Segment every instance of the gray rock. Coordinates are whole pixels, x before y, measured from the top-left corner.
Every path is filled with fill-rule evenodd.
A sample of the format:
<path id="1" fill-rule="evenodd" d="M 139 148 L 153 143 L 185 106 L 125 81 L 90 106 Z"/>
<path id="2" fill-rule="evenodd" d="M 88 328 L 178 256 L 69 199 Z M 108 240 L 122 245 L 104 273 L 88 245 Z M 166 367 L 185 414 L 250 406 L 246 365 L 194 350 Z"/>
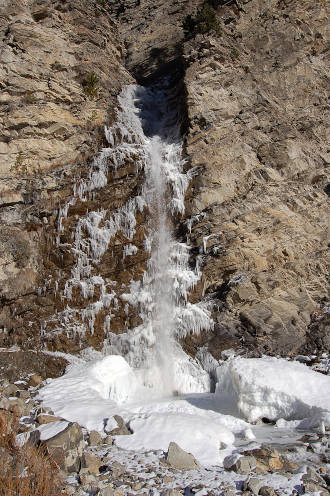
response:
<path id="1" fill-rule="evenodd" d="M 319 496 L 328 496 L 329 494 L 328 490 L 324 487 L 323 487 L 312 480 L 305 480 L 304 483 L 304 489 L 305 493 L 314 492 L 320 492 Z"/>
<path id="2" fill-rule="evenodd" d="M 311 480 L 319 484 L 324 484 L 325 482 L 321 475 L 317 473 L 315 469 L 313 467 L 309 466 L 307 466 L 306 470 L 306 474 L 303 475 L 302 478 L 303 481 Z"/>
<path id="3" fill-rule="evenodd" d="M 102 488 L 99 493 L 100 496 L 114 496 L 114 489 L 111 487 L 104 487 L 106 488 Z"/>
<path id="4" fill-rule="evenodd" d="M 103 441 L 101 435 L 96 431 L 94 430 L 89 433 L 89 445 L 94 446 L 96 446 L 102 444 Z"/>
<path id="5" fill-rule="evenodd" d="M 224 459 L 224 468 L 228 470 L 234 471 L 243 474 L 247 474 L 254 470 L 256 466 L 256 461 L 255 457 L 251 456 L 242 456 L 238 458 L 236 457 L 229 456 Z"/>
<path id="6" fill-rule="evenodd" d="M 116 420 L 118 427 L 110 431 L 109 434 L 113 435 L 129 435 L 133 433 L 127 428 L 127 427 L 122 417 L 118 415 L 114 415 L 113 419 L 114 418 Z"/>
<path id="7" fill-rule="evenodd" d="M 79 471 L 81 463 L 80 458 L 82 454 L 85 444 L 81 427 L 76 423 L 69 423 L 66 428 L 55 436 L 47 440 L 42 443 L 47 449 L 54 460 L 60 468 L 70 473 Z"/>
<path id="8" fill-rule="evenodd" d="M 125 466 L 120 463 L 116 461 L 111 465 L 111 472 L 113 479 L 117 479 L 126 472 L 126 470 Z"/>
<path id="9" fill-rule="evenodd" d="M 257 478 L 253 477 L 247 481 L 243 483 L 243 489 L 251 491 L 254 495 L 258 495 L 260 490 L 262 486 L 262 482 Z"/>
<path id="10" fill-rule="evenodd" d="M 83 435 L 82 430 L 78 423 L 69 423 L 67 427 L 53 437 L 45 441 L 44 441 L 48 448 L 56 448 L 60 447 L 66 451 L 71 449 L 78 448 L 83 440 Z"/>
<path id="11" fill-rule="evenodd" d="M 166 463 L 172 467 L 177 469 L 184 470 L 195 470 L 199 468 L 199 464 L 195 458 L 192 454 L 188 453 L 179 447 L 174 441 L 169 444 L 168 452 L 166 458 Z"/>

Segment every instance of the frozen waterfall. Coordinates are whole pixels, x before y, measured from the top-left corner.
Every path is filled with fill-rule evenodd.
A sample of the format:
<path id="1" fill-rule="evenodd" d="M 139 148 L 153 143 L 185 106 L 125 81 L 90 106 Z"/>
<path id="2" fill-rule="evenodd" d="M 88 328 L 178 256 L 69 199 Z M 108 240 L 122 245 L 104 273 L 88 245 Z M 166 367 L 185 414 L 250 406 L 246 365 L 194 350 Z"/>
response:
<path id="1" fill-rule="evenodd" d="M 167 395 L 175 391 L 200 391 L 208 389 L 208 375 L 203 372 L 198 363 L 186 356 L 177 341 L 190 333 L 198 333 L 203 329 L 210 329 L 213 324 L 206 304 L 192 304 L 188 302 L 188 294 L 200 278 L 199 269 L 189 267 L 190 249 L 186 244 L 176 241 L 173 235 L 174 217 L 184 213 L 184 194 L 195 171 L 184 172 L 179 100 L 181 94 L 164 79 L 159 84 L 149 88 L 132 85 L 127 86 L 118 98 L 119 104 L 116 122 L 105 132 L 109 147 L 104 149 L 94 162 L 87 179 L 79 181 L 75 188 L 75 196 L 70 204 L 74 204 L 76 198 L 83 200 L 96 189 L 101 188 L 106 184 L 109 162 L 117 169 L 128 159 L 133 159 L 137 170 L 144 173 L 144 184 L 139 195 L 131 198 L 124 206 L 111 214 L 104 210 L 89 212 L 77 221 L 72 252 L 76 260 L 71 277 L 66 283 L 63 297 L 70 303 L 73 288 L 79 288 L 84 299 L 93 296 L 95 285 L 99 288 L 100 298 L 86 307 L 80 314 L 87 323 L 89 332 L 93 333 L 96 314 L 102 309 L 109 309 L 103 325 L 109 336 L 108 353 L 122 355 L 137 372 L 145 385 L 152 387 Z M 123 253 L 123 260 L 128 255 L 137 253 L 137 248 L 132 242 L 135 232 L 136 212 L 145 208 L 149 211 L 148 231 L 143 248 L 151 254 L 142 280 L 131 280 L 129 292 L 117 296 L 114 286 L 108 287 L 100 275 L 93 275 L 93 269 L 107 249 L 112 239 L 119 230 L 127 240 Z M 130 305 L 136 308 L 142 323 L 134 328 L 127 328 L 123 334 L 118 335 L 111 332 L 111 309 L 118 305 L 118 297 L 126 303 L 127 313 Z M 75 320 L 75 311 L 68 306 L 65 315 L 67 327 L 70 319 Z M 63 216 L 67 215 L 68 205 L 62 211 Z M 77 332 L 85 332 L 83 324 Z M 60 215 L 59 230 L 63 227 Z"/>

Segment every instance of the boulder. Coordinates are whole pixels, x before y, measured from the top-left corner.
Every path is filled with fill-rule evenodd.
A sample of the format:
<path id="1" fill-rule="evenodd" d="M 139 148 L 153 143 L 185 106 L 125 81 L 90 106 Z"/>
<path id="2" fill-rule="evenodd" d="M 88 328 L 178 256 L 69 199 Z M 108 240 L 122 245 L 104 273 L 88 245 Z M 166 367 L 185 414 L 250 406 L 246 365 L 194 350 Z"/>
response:
<path id="1" fill-rule="evenodd" d="M 84 452 L 82 456 L 82 461 L 81 465 L 82 469 L 87 471 L 88 473 L 99 474 L 99 469 L 102 464 L 100 460 L 95 456 L 87 452 Z"/>
<path id="2" fill-rule="evenodd" d="M 243 474 L 248 474 L 255 469 L 256 465 L 256 458 L 253 456 L 242 456 L 238 457 L 235 455 L 230 455 L 224 459 L 224 468 L 228 470 L 237 472 Z"/>
<path id="3" fill-rule="evenodd" d="M 101 436 L 97 431 L 93 430 L 89 433 L 89 435 L 88 442 L 90 446 L 95 446 L 99 445 L 103 443 L 103 440 Z"/>
<path id="4" fill-rule="evenodd" d="M 262 487 L 262 483 L 258 478 L 252 477 L 251 478 L 244 482 L 243 485 L 243 490 L 247 490 L 251 491 L 254 495 L 258 495 L 259 493 L 260 488 Z"/>
<path id="5" fill-rule="evenodd" d="M 173 468 L 181 470 L 195 470 L 199 468 L 199 464 L 195 458 L 192 454 L 188 453 L 179 447 L 175 442 L 171 442 L 169 445 L 167 454 L 165 459 L 167 464 Z"/>
<path id="6" fill-rule="evenodd" d="M 81 427 L 76 423 L 64 423 L 67 424 L 61 431 L 61 424 L 65 422 L 58 422 L 56 427 L 59 431 L 54 435 L 50 437 L 46 437 L 52 432 L 44 429 L 41 433 L 42 444 L 46 447 L 50 455 L 60 468 L 69 472 L 78 472 L 80 468 L 81 464 L 80 458 L 85 444 Z M 50 428 L 55 428 L 55 422 L 49 425 Z"/>
<path id="7" fill-rule="evenodd" d="M 113 479 L 117 479 L 121 477 L 126 471 L 126 470 L 125 466 L 120 463 L 116 461 L 111 465 L 110 470 L 111 468 L 111 474 Z"/>
<path id="8" fill-rule="evenodd" d="M 42 384 L 43 380 L 39 374 L 34 374 L 30 376 L 28 383 L 29 386 L 34 387 L 38 386 L 38 385 Z"/>
<path id="9" fill-rule="evenodd" d="M 114 415 L 113 419 L 114 418 L 118 426 L 117 428 L 113 429 L 108 433 L 112 435 L 112 436 L 117 435 L 129 435 L 133 433 L 127 428 L 127 427 L 122 417 L 118 415 Z"/>
<path id="10" fill-rule="evenodd" d="M 7 410 L 14 414 L 15 416 L 20 417 L 21 417 L 28 414 L 30 410 L 30 404 L 26 404 L 21 398 L 11 397 L 13 398 L 2 398 L 0 404 L 0 408 Z"/>
<path id="11" fill-rule="evenodd" d="M 295 470 L 298 466 L 296 464 L 292 464 L 275 449 L 269 448 L 263 445 L 261 448 L 245 451 L 245 454 L 254 457 L 256 461 L 256 472 L 263 474 L 267 472 L 271 472 L 278 471 L 284 468 L 285 464 L 289 467 L 287 468 Z"/>

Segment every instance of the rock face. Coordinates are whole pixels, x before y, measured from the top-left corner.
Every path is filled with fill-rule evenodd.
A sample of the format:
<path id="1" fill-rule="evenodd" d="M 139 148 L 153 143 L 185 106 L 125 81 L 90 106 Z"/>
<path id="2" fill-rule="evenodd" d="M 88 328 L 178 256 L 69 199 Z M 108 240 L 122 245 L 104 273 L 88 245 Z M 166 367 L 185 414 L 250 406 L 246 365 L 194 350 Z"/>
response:
<path id="1" fill-rule="evenodd" d="M 118 94 L 123 85 L 134 81 L 123 65 L 124 49 L 106 3 L 79 0 L 59 2 L 50 0 L 25 2 L 4 0 L 0 7 L 0 28 L 1 34 L 0 55 L 1 94 L 0 119 L 0 220 L 0 345 L 22 344 L 39 345 L 41 340 L 40 331 L 44 321 L 67 306 L 56 293 L 57 284 L 64 284 L 71 271 L 73 263 L 70 249 L 58 248 L 55 243 L 60 210 L 73 195 L 73 185 L 77 177 L 86 176 L 90 159 L 95 156 L 103 145 L 103 126 L 112 122 Z M 105 197 L 118 197 L 117 203 L 124 203 L 137 180 L 127 181 L 126 196 L 121 185 L 123 179 L 116 178 L 110 189 L 102 191 Z M 70 350 L 70 341 L 57 333 L 49 347 Z M 68 225 L 73 226 L 75 215 L 92 207 L 86 200 L 82 205 L 78 203 L 74 212 L 68 212 Z M 64 228 L 63 241 L 67 235 Z"/>
<path id="2" fill-rule="evenodd" d="M 0 132 L 0 346 L 25 344 L 73 353 L 86 346 L 101 347 L 108 332 L 105 308 L 91 318 L 90 305 L 96 307 L 103 289 L 100 284 L 87 298 L 75 287 L 70 298 L 63 298 L 66 282 L 75 270 L 75 253 L 71 243 L 80 219 L 91 211 L 106 211 L 109 216 L 127 204 L 141 189 L 143 170 L 136 172 L 135 159 L 126 161 L 116 172 L 110 165 L 106 184 L 84 198 L 72 197 L 93 167 L 91 160 L 104 145 L 103 126 L 113 123 L 118 94 L 124 85 L 135 81 L 126 68 L 142 82 L 169 71 L 185 74 L 184 78 L 187 133 L 185 147 L 188 163 L 197 172 L 186 197 L 186 218 L 177 220 L 177 237 L 189 241 L 204 273 L 190 300 L 210 300 L 213 306 L 214 332 L 185 340 L 186 350 L 193 354 L 200 345 L 206 345 L 217 359 L 225 348 L 244 346 L 259 352 L 287 354 L 329 348 L 329 325 L 323 312 L 326 294 L 326 202 L 329 191 L 325 168 L 328 163 L 325 121 L 326 95 L 325 45 L 326 41 L 326 16 L 323 2 L 270 0 L 261 4 L 255 0 L 220 2 L 216 13 L 221 30 L 221 37 L 212 32 L 185 39 L 182 22 L 201 7 L 203 0 L 132 0 L 110 1 L 4 0 L 0 7 Z M 128 313 L 119 297 L 128 290 L 130 281 L 141 279 L 149 256 L 143 249 L 147 213 L 143 210 L 136 215 L 136 231 L 131 245 L 138 248 L 137 255 L 120 232 L 112 238 L 105 253 L 92 269 L 92 276 L 101 276 L 108 288 L 115 283 L 118 300 L 111 310 L 111 331 L 117 333 L 140 324 L 139 315 L 133 310 Z M 86 325 L 90 332 L 79 333 L 80 325 Z"/>
<path id="3" fill-rule="evenodd" d="M 326 346 L 327 331 L 321 329 L 309 334 L 310 323 L 320 320 L 326 295 L 327 167 L 329 160 L 326 145 L 326 65 L 325 58 L 327 27 L 325 4 L 306 1 L 281 2 L 270 0 L 261 4 L 252 0 L 244 2 L 239 11 L 235 2 L 217 8 L 217 15 L 222 31 L 222 36 L 200 35 L 185 44 L 187 105 L 190 127 L 186 142 L 186 151 L 192 165 L 201 170 L 192 185 L 187 203 L 190 216 L 186 227 L 188 238 L 202 256 L 203 278 L 196 298 L 212 297 L 217 306 L 214 316 L 217 322 L 214 335 L 207 338 L 210 350 L 218 357 L 223 348 L 244 345 L 268 353 L 295 353 L 308 345 L 310 339 Z"/>
<path id="4" fill-rule="evenodd" d="M 127 47 L 126 65 L 139 81 L 145 81 L 149 78 L 159 74 L 166 75 L 169 71 L 178 70 L 182 72 L 180 61 L 182 54 L 184 35 L 182 23 L 186 16 L 195 10 L 202 4 L 202 0 L 159 0 L 150 2 L 149 0 L 122 0 L 114 3 L 114 11 L 119 22 L 120 33 Z"/>

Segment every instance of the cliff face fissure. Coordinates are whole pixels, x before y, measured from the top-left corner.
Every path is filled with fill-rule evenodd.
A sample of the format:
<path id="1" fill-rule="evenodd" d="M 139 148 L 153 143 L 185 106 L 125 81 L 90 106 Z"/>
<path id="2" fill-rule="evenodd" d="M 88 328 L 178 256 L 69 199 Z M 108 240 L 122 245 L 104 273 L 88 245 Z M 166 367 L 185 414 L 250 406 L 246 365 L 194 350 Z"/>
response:
<path id="1" fill-rule="evenodd" d="M 214 331 L 184 338 L 184 348 L 191 354 L 204 345 L 218 358 L 223 349 L 245 347 L 268 353 L 292 353 L 329 348 L 325 307 L 326 289 L 326 194 L 328 158 L 325 139 L 326 77 L 325 57 L 326 17 L 323 4 L 268 1 L 262 6 L 255 0 L 240 3 L 211 1 L 213 10 L 201 10 L 206 3 L 198 0 L 153 1 L 90 2 L 86 0 L 67 2 L 29 0 L 25 2 L 6 2 L 0 9 L 1 38 L 0 177 L 1 258 L 0 263 L 0 345 L 25 344 L 72 352 L 88 346 L 101 347 L 110 330 L 114 335 L 141 325 L 141 308 L 125 305 L 119 295 L 130 293 L 131 281 L 142 281 L 151 257 L 146 248 L 149 212 L 136 198 L 142 198 L 146 172 L 137 140 L 129 142 L 118 117 L 126 104 L 118 95 L 128 83 L 150 84 L 166 74 L 176 81 L 175 99 L 184 135 L 182 173 L 192 176 L 185 195 L 185 207 L 171 221 L 177 239 L 190 245 L 188 264 L 202 273 L 189 295 L 189 305 L 207 301 L 213 309 Z M 108 126 L 107 142 L 102 126 Z M 118 146 L 120 138 L 125 147 Z"/>

